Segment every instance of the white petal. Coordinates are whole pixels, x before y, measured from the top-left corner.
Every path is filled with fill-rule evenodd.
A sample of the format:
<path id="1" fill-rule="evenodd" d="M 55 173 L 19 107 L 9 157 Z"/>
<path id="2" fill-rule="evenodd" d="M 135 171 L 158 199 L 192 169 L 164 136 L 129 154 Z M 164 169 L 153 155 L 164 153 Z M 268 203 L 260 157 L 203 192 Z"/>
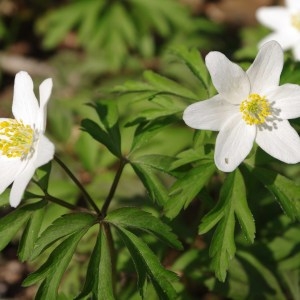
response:
<path id="1" fill-rule="evenodd" d="M 246 99 L 250 91 L 250 85 L 249 80 L 246 74 L 241 67 L 231 62 L 226 56 L 219 52 L 210 52 L 205 59 L 207 67 L 211 76 L 212 81 L 215 87 L 221 96 L 229 102 L 233 104 L 239 104 L 242 100 Z"/>
<path id="2" fill-rule="evenodd" d="M 296 44 L 292 47 L 292 51 L 294 58 L 296 61 L 300 61 L 300 39 L 299 39 Z"/>
<path id="3" fill-rule="evenodd" d="M 215 162 L 217 167 L 221 170 L 225 172 L 230 172 L 237 168 L 240 163 L 244 160 L 251 150 L 254 142 L 256 130 L 256 126 L 249 126 L 242 120 L 240 115 L 238 115 L 228 121 L 217 137 L 215 152 Z"/>
<path id="4" fill-rule="evenodd" d="M 31 78 L 27 72 L 22 71 L 18 73 L 15 78 L 14 91 L 12 110 L 14 117 L 18 120 L 22 120 L 26 124 L 33 126 L 37 119 L 39 107 L 38 102 L 34 94 L 33 89 L 33 83 Z"/>
<path id="5" fill-rule="evenodd" d="M 24 171 L 19 174 L 15 179 L 11 189 L 9 201 L 11 206 L 13 207 L 17 207 L 21 201 L 22 197 L 27 186 L 33 175 L 34 175 L 35 169 L 32 165 L 33 164 L 28 164 Z"/>
<path id="6" fill-rule="evenodd" d="M 25 167 L 27 163 L 26 161 L 21 161 L 21 159 L 19 158 L 9 158 L 5 156 L 1 155 L 0 156 L 0 171 L 1 169 L 0 176 L 0 194 L 11 184 L 19 173 L 22 172 Z"/>
<path id="7" fill-rule="evenodd" d="M 266 95 L 268 100 L 272 103 L 274 100 L 274 108 L 279 110 L 279 115 L 278 113 L 279 118 L 286 119 L 291 119 L 300 117 L 300 86 L 295 84 L 286 84 L 276 88 Z"/>
<path id="8" fill-rule="evenodd" d="M 286 4 L 287 7 L 291 10 L 295 11 L 300 10 L 300 4 L 299 0 L 285 0 Z"/>
<path id="9" fill-rule="evenodd" d="M 260 23 L 267 27 L 276 31 L 283 31 L 284 28 L 291 27 L 290 17 L 290 13 L 286 7 L 275 6 L 273 7 L 262 7 L 256 10 L 256 17 Z"/>
<path id="10" fill-rule="evenodd" d="M 219 131 L 223 126 L 226 121 L 234 114 L 238 112 L 239 110 L 238 106 L 235 106 L 223 100 L 220 95 L 217 95 L 212 98 L 207 100 L 201 101 L 188 106 L 185 110 L 183 115 L 183 119 L 187 125 L 191 127 L 196 129 L 211 130 Z"/>
<path id="11" fill-rule="evenodd" d="M 47 103 L 50 97 L 53 85 L 52 79 L 50 78 L 42 82 L 39 88 L 40 100 L 40 107 L 39 118 L 37 122 L 37 127 L 43 132 L 45 131 L 46 125 L 47 105 Z"/>
<path id="12" fill-rule="evenodd" d="M 38 145 L 37 143 L 36 150 L 36 154 L 34 158 L 33 159 L 32 164 L 33 164 L 35 168 L 37 168 L 47 163 L 51 160 L 52 160 L 54 155 L 55 149 L 54 144 L 47 138 L 43 135 L 42 134 L 39 138 Z"/>
<path id="13" fill-rule="evenodd" d="M 282 161 L 286 163 L 295 163 L 300 162 L 300 139 L 296 131 L 292 127 L 286 119 L 277 123 L 277 129 L 272 128 L 272 130 L 262 129 L 264 130 L 257 130 L 256 143 L 266 152 L 277 159 Z"/>
<path id="14" fill-rule="evenodd" d="M 283 52 L 279 44 L 275 41 L 271 41 L 263 45 L 259 51 L 253 63 L 247 71 L 251 84 L 251 93 L 263 94 L 270 89 L 278 86 L 281 72 L 283 65 Z"/>
<path id="15" fill-rule="evenodd" d="M 299 43 L 299 32 L 295 32 L 294 30 L 287 30 L 285 31 L 284 31 L 272 33 L 268 35 L 259 42 L 259 47 L 261 47 L 268 42 L 272 41 L 276 41 L 279 43 L 283 50 L 288 50 L 294 46 L 298 41 Z"/>

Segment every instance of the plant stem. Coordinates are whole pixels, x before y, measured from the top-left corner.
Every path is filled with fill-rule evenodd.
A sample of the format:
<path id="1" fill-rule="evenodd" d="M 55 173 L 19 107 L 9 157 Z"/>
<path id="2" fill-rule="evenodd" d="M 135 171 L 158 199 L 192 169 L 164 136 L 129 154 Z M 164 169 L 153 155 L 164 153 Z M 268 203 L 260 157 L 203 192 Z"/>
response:
<path id="1" fill-rule="evenodd" d="M 103 205 L 101 210 L 104 217 L 106 214 L 111 201 L 113 198 L 117 187 L 124 167 L 128 161 L 124 158 L 123 157 L 120 161 L 120 163 L 118 169 L 111 187 L 108 195 Z"/>
<path id="2" fill-rule="evenodd" d="M 78 207 L 72 204 L 66 202 L 60 199 L 55 197 L 48 194 L 45 194 L 46 201 L 47 200 L 48 200 L 59 205 L 69 209 L 71 210 L 78 211 L 80 209 L 80 210 L 82 209 Z"/>
<path id="3" fill-rule="evenodd" d="M 54 158 L 57 162 L 64 170 L 67 173 L 74 183 L 75 183 L 82 193 L 85 199 L 93 208 L 97 214 L 101 217 L 103 216 L 103 214 L 94 201 L 83 186 L 70 170 L 55 154 L 54 157 Z"/>

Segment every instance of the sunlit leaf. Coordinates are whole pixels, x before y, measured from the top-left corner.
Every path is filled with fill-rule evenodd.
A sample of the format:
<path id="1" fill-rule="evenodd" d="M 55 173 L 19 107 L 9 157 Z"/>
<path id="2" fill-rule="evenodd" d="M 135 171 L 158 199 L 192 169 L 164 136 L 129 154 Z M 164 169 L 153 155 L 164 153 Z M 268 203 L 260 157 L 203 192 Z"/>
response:
<path id="1" fill-rule="evenodd" d="M 212 259 L 212 266 L 216 273 L 217 278 L 222 281 L 225 280 L 230 261 L 231 261 L 235 254 L 236 249 L 234 237 L 235 227 L 235 214 L 239 222 L 243 232 L 249 242 L 253 242 L 255 234 L 255 224 L 251 212 L 248 207 L 246 197 L 246 192 L 243 177 L 238 169 L 227 176 L 220 193 L 220 198 L 215 208 L 206 215 L 201 221 L 199 228 L 199 234 L 204 234 L 215 226 L 217 226 L 212 239 L 209 252 Z"/>
<path id="2" fill-rule="evenodd" d="M 201 190 L 208 181 L 215 171 L 215 166 L 213 162 L 203 162 L 198 166 L 193 168 L 187 172 L 173 184 L 169 192 L 169 197 L 166 203 L 165 208 L 165 213 L 168 218 L 172 218 L 176 217 L 181 210 L 186 208 Z"/>
<path id="3" fill-rule="evenodd" d="M 205 89 L 207 93 L 208 98 L 210 94 L 209 89 L 209 75 L 208 71 L 199 51 L 195 48 L 193 48 L 189 49 L 184 46 L 176 46 L 171 49 L 172 53 L 173 53 L 178 57 L 183 60 L 183 61 L 191 71 L 200 81 Z"/>
<path id="4" fill-rule="evenodd" d="M 188 98 L 192 99 L 197 100 L 197 95 L 194 94 L 191 90 L 186 88 L 182 85 L 168 78 L 153 72 L 154 71 L 145 71 L 144 73 L 144 77 L 150 84 L 156 88 L 158 94 L 164 93 L 167 94 L 179 96 L 183 98 Z"/>
<path id="5" fill-rule="evenodd" d="M 115 226 L 129 228 L 134 228 L 151 233 L 164 242 L 171 246 L 180 249 L 183 247 L 177 238 L 176 235 L 171 232 L 171 228 L 160 220 L 149 213 L 139 209 L 132 207 L 125 207 L 113 211 L 109 213 L 105 219 L 106 221 L 115 225 Z"/>

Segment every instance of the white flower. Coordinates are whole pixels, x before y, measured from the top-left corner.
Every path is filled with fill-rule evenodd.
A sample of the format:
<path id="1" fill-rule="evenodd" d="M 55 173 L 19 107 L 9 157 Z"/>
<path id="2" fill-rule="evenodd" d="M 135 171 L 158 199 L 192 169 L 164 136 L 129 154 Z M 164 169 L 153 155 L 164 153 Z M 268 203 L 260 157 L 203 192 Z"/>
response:
<path id="1" fill-rule="evenodd" d="M 206 57 L 206 64 L 211 76 L 214 85 L 219 94 L 209 99 L 189 105 L 184 112 L 183 118 L 188 126 L 198 129 L 220 131 L 217 137 L 215 152 L 215 163 L 220 170 L 227 172 L 233 171 L 246 157 L 252 149 L 254 141 L 265 151 L 275 158 L 287 163 L 296 163 L 300 161 L 300 139 L 296 131 L 292 128 L 287 119 L 292 119 L 300 116 L 300 86 L 293 84 L 286 84 L 279 86 L 280 75 L 283 67 L 283 52 L 278 42 L 272 41 L 267 43 L 262 47 L 250 68 L 245 72 L 237 65 L 231 62 L 221 52 L 210 52 Z"/>
<path id="2" fill-rule="evenodd" d="M 15 119 L 4 118 L 0 118 L 0 194 L 13 182 L 10 194 L 10 205 L 14 207 L 18 206 L 20 202 L 24 192 L 36 169 L 45 164 L 53 158 L 54 152 L 54 145 L 44 135 L 46 124 L 46 106 L 52 90 L 52 79 L 47 79 L 40 85 L 39 89 L 40 103 L 36 98 L 33 91 L 33 83 L 31 78 L 26 72 L 22 71 L 15 76 L 14 92 L 12 110 Z"/>
<path id="3" fill-rule="evenodd" d="M 261 7 L 257 10 L 256 15 L 259 22 L 265 26 L 273 30 L 274 32 L 265 37 L 261 42 L 260 40 L 259 46 L 271 40 L 275 40 L 280 43 L 280 44 L 284 50 L 292 49 L 293 55 L 296 60 L 300 60 L 300 0 L 286 0 L 286 6 Z"/>

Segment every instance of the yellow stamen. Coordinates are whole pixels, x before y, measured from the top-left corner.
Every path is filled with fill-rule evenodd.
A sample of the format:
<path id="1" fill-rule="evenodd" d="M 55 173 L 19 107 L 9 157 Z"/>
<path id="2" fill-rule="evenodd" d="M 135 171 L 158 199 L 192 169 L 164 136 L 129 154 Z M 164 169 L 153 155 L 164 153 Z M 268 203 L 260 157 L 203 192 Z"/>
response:
<path id="1" fill-rule="evenodd" d="M 28 155 L 31 150 L 34 139 L 34 131 L 29 125 L 25 125 L 22 121 L 18 121 L 14 119 L 7 119 L 7 120 L 0 122 L 0 148 L 1 154 L 6 156 L 10 158 L 19 157 L 24 158 Z"/>
<path id="2" fill-rule="evenodd" d="M 267 115 L 268 117 L 271 113 L 270 109 L 270 105 L 265 96 L 261 96 L 257 94 L 250 94 L 247 99 L 243 101 L 240 105 L 240 110 L 242 114 L 242 117 L 247 124 L 250 125 L 257 125 L 262 124 L 265 122 Z"/>
<path id="3" fill-rule="evenodd" d="M 291 23 L 293 27 L 300 31 L 300 12 L 296 13 L 291 15 Z"/>

